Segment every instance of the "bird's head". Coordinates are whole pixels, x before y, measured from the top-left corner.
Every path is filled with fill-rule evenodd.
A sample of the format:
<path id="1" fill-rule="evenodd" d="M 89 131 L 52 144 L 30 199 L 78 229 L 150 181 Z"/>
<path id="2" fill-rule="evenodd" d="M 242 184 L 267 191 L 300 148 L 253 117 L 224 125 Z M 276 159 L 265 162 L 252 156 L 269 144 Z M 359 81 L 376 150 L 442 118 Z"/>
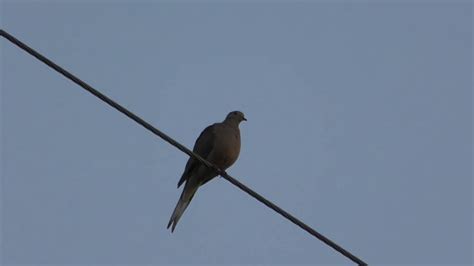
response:
<path id="1" fill-rule="evenodd" d="M 243 121 L 247 121 L 247 120 L 242 112 L 238 111 L 233 111 L 229 113 L 226 118 L 225 121 L 233 122 L 237 124 L 238 124 Z"/>

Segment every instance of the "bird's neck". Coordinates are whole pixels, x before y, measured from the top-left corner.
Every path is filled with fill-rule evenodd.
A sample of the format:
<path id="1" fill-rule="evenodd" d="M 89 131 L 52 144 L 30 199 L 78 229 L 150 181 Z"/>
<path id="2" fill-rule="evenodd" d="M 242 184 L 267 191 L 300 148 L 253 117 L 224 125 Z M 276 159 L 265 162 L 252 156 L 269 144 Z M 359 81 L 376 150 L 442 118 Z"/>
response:
<path id="1" fill-rule="evenodd" d="M 224 124 L 235 127 L 238 127 L 239 123 L 237 120 L 231 119 L 227 119 L 223 121 Z"/>

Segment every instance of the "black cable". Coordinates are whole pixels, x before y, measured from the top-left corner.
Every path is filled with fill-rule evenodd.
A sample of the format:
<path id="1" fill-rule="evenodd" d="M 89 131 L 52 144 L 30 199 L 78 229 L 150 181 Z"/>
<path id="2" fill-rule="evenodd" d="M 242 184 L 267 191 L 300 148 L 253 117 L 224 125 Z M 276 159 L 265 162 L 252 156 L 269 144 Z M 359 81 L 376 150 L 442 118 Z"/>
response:
<path id="1" fill-rule="evenodd" d="M 319 233 L 315 230 L 262 196 L 226 173 L 217 167 L 190 150 L 153 126 L 108 97 L 98 91 L 89 85 L 36 51 L 14 37 L 2 29 L 0 29 L 0 35 L 24 50 L 28 53 L 63 75 L 111 106 L 169 143 L 190 156 L 195 158 L 205 165 L 217 171 L 220 175 L 239 188 L 292 222 L 301 228 L 317 238 L 343 255 L 359 265 L 367 265 L 366 263 L 328 238 Z"/>

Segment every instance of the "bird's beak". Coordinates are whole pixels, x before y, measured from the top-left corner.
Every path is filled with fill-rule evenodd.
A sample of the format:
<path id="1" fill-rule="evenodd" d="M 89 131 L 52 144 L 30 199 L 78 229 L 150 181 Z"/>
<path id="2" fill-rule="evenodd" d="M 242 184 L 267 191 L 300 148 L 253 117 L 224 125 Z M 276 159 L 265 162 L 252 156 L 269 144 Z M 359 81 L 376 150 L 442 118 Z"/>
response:
<path id="1" fill-rule="evenodd" d="M 243 116 L 243 121 L 247 121 L 248 120 L 244 117 Z"/>

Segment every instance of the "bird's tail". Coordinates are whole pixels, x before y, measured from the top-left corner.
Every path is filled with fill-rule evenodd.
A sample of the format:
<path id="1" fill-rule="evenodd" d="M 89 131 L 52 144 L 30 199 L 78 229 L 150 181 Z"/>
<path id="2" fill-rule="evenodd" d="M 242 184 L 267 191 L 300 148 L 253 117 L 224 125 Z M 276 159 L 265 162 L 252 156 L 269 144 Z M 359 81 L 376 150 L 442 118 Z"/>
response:
<path id="1" fill-rule="evenodd" d="M 184 212 L 191 201 L 193 197 L 199 186 L 188 181 L 186 183 L 182 193 L 176 206 L 172 214 L 168 224 L 167 227 L 168 229 L 172 224 L 171 231 L 172 232 L 173 232 L 180 218 Z"/>

